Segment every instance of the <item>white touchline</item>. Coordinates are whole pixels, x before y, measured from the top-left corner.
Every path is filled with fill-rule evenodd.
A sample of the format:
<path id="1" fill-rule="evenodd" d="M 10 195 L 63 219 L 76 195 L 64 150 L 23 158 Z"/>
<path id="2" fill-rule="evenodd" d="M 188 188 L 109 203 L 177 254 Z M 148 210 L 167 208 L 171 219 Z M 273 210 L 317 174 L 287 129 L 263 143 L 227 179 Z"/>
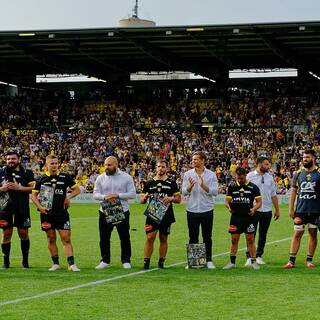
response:
<path id="1" fill-rule="evenodd" d="M 3 306 L 37 299 L 44 298 L 50 296 L 83 288 L 91 286 L 95 286 L 109 282 L 123 279 L 155 271 L 160 269 L 157 268 L 147 270 L 143 270 L 109 278 L 96 281 L 90 282 L 70 287 L 68 287 L 51 291 L 31 296 L 2 302 L 0 302 L 0 306 Z M 270 245 L 290 240 L 291 238 L 286 238 L 265 243 L 266 245 Z M 187 263 L 185 261 L 181 261 L 167 266 L 167 267 L 171 267 Z M 229 250 L 228 252 L 218 253 L 220 254 L 213 255 L 213 257 L 218 257 L 226 255 L 230 253 Z M 242 251 L 246 250 L 246 248 L 243 248 L 237 251 Z"/>

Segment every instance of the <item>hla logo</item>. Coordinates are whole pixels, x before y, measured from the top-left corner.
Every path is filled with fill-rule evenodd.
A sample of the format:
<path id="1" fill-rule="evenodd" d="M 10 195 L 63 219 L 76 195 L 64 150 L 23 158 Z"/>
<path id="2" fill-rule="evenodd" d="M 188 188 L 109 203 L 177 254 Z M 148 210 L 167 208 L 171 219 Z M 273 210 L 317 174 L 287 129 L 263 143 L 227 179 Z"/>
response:
<path id="1" fill-rule="evenodd" d="M 63 190 L 61 189 L 55 189 L 55 194 L 63 195 Z"/>

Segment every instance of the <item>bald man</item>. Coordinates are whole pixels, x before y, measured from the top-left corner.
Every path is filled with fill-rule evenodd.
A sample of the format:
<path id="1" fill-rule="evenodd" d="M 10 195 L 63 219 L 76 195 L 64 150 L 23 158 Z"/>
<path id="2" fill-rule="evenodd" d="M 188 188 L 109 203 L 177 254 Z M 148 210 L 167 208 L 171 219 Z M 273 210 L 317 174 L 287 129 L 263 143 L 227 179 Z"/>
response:
<path id="1" fill-rule="evenodd" d="M 121 261 L 124 269 L 130 269 L 131 267 L 130 261 L 131 257 L 131 245 L 129 229 L 129 212 L 128 199 L 136 199 L 136 191 L 132 177 L 126 173 L 118 169 L 118 161 L 115 157 L 111 156 L 104 161 L 105 172 L 97 177 L 94 187 L 93 198 L 100 201 L 101 203 L 99 211 L 99 222 L 100 244 L 101 261 L 95 268 L 99 270 L 107 268 L 110 264 L 110 240 L 112 232 L 115 226 L 118 232 L 121 244 Z"/>

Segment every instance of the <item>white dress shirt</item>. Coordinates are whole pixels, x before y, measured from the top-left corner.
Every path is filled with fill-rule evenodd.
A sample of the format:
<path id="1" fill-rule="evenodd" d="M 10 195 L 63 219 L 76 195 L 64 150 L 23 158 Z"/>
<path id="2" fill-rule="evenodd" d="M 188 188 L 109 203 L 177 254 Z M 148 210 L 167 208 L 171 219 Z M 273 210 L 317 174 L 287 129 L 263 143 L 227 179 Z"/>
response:
<path id="1" fill-rule="evenodd" d="M 200 185 L 198 175 L 194 168 L 186 172 L 183 177 L 182 190 L 182 194 L 189 196 L 187 204 L 187 211 L 195 213 L 199 213 L 209 211 L 213 209 L 214 203 L 214 198 L 218 193 L 218 181 L 215 173 L 212 171 L 205 168 L 201 176 L 204 180 L 204 184 L 210 189 L 207 193 Z M 187 190 L 189 183 L 188 178 L 190 177 L 196 182 L 192 189 L 190 194 Z"/>
<path id="2" fill-rule="evenodd" d="M 276 185 L 273 176 L 269 172 L 265 173 L 262 175 L 256 170 L 255 170 L 247 174 L 247 179 L 258 186 L 262 197 L 262 205 L 259 209 L 258 211 L 263 212 L 268 212 L 272 211 L 272 197 L 276 196 Z"/>
<path id="3" fill-rule="evenodd" d="M 106 173 L 100 174 L 97 178 L 95 182 L 93 194 L 93 199 L 103 201 L 106 195 L 114 193 L 118 195 L 120 199 L 123 209 L 125 212 L 129 210 L 128 201 L 130 199 L 136 199 L 136 190 L 134 184 L 133 178 L 128 174 L 118 169 L 114 175 L 107 175 Z"/>

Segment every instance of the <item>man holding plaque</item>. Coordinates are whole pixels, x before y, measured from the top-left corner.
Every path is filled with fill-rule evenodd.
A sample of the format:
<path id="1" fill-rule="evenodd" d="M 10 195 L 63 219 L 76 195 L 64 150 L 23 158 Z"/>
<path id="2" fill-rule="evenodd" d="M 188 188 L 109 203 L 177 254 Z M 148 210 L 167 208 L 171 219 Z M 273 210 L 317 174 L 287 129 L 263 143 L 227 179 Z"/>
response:
<path id="1" fill-rule="evenodd" d="M 116 227 L 118 232 L 121 244 L 121 259 L 124 269 L 131 269 L 130 258 L 131 260 L 131 245 L 129 229 L 129 212 L 128 199 L 136 199 L 136 191 L 133 179 L 130 175 L 118 169 L 118 161 L 115 157 L 111 156 L 104 161 L 105 173 L 99 175 L 95 182 L 93 195 L 93 199 L 101 201 L 99 212 L 99 223 L 100 245 L 101 261 L 96 267 L 98 270 L 107 268 L 110 263 L 110 241 L 113 228 Z"/>
<path id="2" fill-rule="evenodd" d="M 57 230 L 63 245 L 65 256 L 67 257 L 68 267 L 69 271 L 77 272 L 80 271 L 74 261 L 73 248 L 71 242 L 71 230 L 69 214 L 67 210 L 70 205 L 70 200 L 80 193 L 80 189 L 70 175 L 59 172 L 59 165 L 58 158 L 53 155 L 46 156 L 46 174 L 42 176 L 38 179 L 34 188 L 32 191 L 32 200 L 40 213 L 41 225 L 42 230 L 46 232 L 48 242 L 48 246 L 51 256 L 53 264 L 49 271 L 56 271 L 62 268 L 59 263 L 58 249 L 56 243 L 56 230 Z M 67 194 L 68 189 L 72 189 L 71 193 Z"/>
<path id="3" fill-rule="evenodd" d="M 147 181 L 144 188 L 143 193 L 141 196 L 141 203 L 146 203 L 148 200 L 148 205 L 145 214 L 147 217 L 145 227 L 147 238 L 144 249 L 144 268 L 145 270 L 149 269 L 151 254 L 152 256 L 154 242 L 158 231 L 159 231 L 159 238 L 160 242 L 158 267 L 162 269 L 164 268 L 164 263 L 168 248 L 167 238 L 170 233 L 171 224 L 175 222 L 175 220 L 172 203 L 181 203 L 181 196 L 177 184 L 174 180 L 167 177 L 167 173 L 169 168 L 169 163 L 165 160 L 161 160 L 157 163 L 156 172 L 156 176 L 151 180 Z"/>
<path id="4" fill-rule="evenodd" d="M 231 238 L 230 261 L 223 269 L 232 269 L 236 267 L 236 256 L 238 249 L 238 245 L 241 233 L 245 233 L 247 245 L 251 259 L 249 266 L 257 271 L 260 268 L 256 260 L 256 248 L 254 240 L 254 234 L 256 229 L 254 216 L 262 204 L 262 198 L 258 186 L 246 179 L 246 171 L 243 167 L 238 167 L 235 172 L 236 176 L 236 183 L 232 182 L 228 187 L 227 194 L 225 201 L 225 204 L 228 210 L 231 214 L 229 229 L 229 233 L 231 234 Z"/>
<path id="5" fill-rule="evenodd" d="M 214 196 L 218 195 L 218 181 L 215 173 L 205 167 L 206 157 L 205 153 L 201 151 L 196 151 L 192 157 L 192 163 L 193 169 L 186 172 L 183 177 L 182 189 L 182 193 L 188 197 L 187 208 L 187 220 L 189 232 L 189 244 L 197 244 L 199 241 L 199 235 L 200 227 L 201 225 L 203 241 L 206 247 L 206 251 L 207 269 L 214 269 L 215 267 L 212 261 L 212 239 L 213 217 Z"/>
<path id="6" fill-rule="evenodd" d="M 29 263 L 28 259 L 30 244 L 28 229 L 31 227 L 29 201 L 29 194 L 32 190 L 34 185 L 34 176 L 32 171 L 26 169 L 20 165 L 20 155 L 15 151 L 9 151 L 6 155 L 6 166 L 0 170 L 0 226 L 3 230 L 2 244 L 1 244 L 3 256 L 3 268 L 10 268 L 10 258 L 11 240 L 13 232 L 13 226 L 17 227 L 17 231 L 19 236 L 22 255 L 22 264 L 23 268 L 29 268 Z"/>

